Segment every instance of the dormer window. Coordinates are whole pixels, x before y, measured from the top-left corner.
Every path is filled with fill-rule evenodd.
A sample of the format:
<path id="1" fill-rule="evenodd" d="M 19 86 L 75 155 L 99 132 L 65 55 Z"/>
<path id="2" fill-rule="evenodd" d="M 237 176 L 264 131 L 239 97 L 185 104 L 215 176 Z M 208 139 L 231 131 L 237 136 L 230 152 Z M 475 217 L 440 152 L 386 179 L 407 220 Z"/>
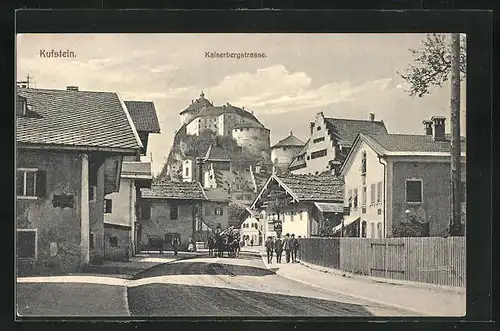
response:
<path id="1" fill-rule="evenodd" d="M 16 114 L 19 116 L 26 116 L 27 112 L 27 99 L 21 96 L 17 96 L 16 105 Z"/>

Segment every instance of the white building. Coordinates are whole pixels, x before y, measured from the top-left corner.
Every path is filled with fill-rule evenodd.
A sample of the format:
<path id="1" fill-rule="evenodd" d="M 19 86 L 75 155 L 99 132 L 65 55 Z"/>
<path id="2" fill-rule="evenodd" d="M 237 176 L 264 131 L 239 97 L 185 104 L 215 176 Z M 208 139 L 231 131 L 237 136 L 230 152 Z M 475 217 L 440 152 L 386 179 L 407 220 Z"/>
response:
<path id="1" fill-rule="evenodd" d="M 287 170 L 289 165 L 300 150 L 304 147 L 305 143 L 293 135 L 293 131 L 290 131 L 290 135 L 287 137 L 281 140 L 273 146 L 271 148 L 271 159 L 276 170 L 280 172 L 280 171 Z"/>
<path id="2" fill-rule="evenodd" d="M 369 120 L 340 119 L 324 117 L 323 111 L 316 114 L 315 121 L 310 123 L 310 137 L 303 147 L 297 154 L 289 166 L 289 170 L 294 174 L 318 174 L 326 171 L 339 170 L 356 137 L 360 133 L 368 134 L 377 133 L 388 133 L 383 121 L 375 121 L 375 115 L 371 112 Z"/>

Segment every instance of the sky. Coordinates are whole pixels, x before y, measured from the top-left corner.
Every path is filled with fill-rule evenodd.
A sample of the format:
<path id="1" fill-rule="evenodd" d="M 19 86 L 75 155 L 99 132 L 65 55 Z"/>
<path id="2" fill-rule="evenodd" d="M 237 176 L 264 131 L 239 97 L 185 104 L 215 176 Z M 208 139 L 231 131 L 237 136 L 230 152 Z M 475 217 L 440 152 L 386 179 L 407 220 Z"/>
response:
<path id="1" fill-rule="evenodd" d="M 308 139 L 309 123 L 320 110 L 327 117 L 366 119 L 373 111 L 377 120 L 383 120 L 390 133 L 424 134 L 422 121 L 435 115 L 446 116 L 449 131 L 450 85 L 433 89 L 431 94 L 423 98 L 410 97 L 406 91 L 407 86 L 398 73 L 408 67 L 413 58 L 408 49 L 420 47 L 425 34 L 25 34 L 16 36 L 17 81 L 31 75 L 34 88 L 63 89 L 70 85 L 78 86 L 80 90 L 118 92 L 124 100 L 154 101 L 162 134 L 151 134 L 148 145 L 148 155 L 152 155 L 152 170 L 156 175 L 160 172 L 170 150 L 175 132 L 181 126 L 179 113 L 203 92 L 217 106 L 227 102 L 254 112 L 255 116 L 271 131 L 271 145 L 284 138 L 291 132 L 304 141 Z M 206 57 L 206 52 L 240 52 L 263 53 L 266 57 L 233 59 Z M 40 52 L 48 53 L 52 50 L 72 51 L 75 57 L 43 57 Z M 465 84 L 462 83 L 461 130 L 465 137 Z"/>

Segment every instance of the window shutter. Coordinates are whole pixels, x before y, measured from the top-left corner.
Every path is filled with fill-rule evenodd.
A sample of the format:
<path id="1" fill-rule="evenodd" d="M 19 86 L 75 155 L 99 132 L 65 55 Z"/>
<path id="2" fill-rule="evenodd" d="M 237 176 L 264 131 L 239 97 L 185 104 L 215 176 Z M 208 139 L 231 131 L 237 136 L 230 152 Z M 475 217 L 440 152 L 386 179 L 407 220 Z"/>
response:
<path id="1" fill-rule="evenodd" d="M 38 197 L 46 197 L 47 195 L 47 188 L 46 171 L 44 171 L 39 170 L 36 174 L 36 192 Z"/>

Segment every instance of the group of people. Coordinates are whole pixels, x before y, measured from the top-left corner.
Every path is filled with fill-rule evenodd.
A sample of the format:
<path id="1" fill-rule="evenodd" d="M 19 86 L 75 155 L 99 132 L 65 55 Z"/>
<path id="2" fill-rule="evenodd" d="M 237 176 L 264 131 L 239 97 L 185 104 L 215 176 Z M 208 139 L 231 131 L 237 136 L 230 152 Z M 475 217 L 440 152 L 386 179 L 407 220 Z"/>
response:
<path id="1" fill-rule="evenodd" d="M 288 232 L 283 240 L 278 237 L 273 241 L 272 237 L 268 237 L 265 243 L 265 246 L 267 254 L 267 259 L 269 264 L 272 263 L 273 255 L 275 251 L 276 254 L 276 263 L 280 264 L 283 251 L 285 251 L 286 263 L 293 263 L 297 262 L 297 255 L 299 247 L 299 242 L 297 238 L 295 238 L 295 233 L 290 235 Z"/>
<path id="2" fill-rule="evenodd" d="M 218 251 L 217 252 L 216 256 L 223 257 L 224 251 L 227 251 L 229 255 L 234 255 L 235 257 L 239 257 L 240 249 L 243 245 L 243 241 L 240 242 L 239 237 L 231 234 L 221 236 L 221 235 L 216 233 L 214 237 L 210 236 L 207 241 L 209 252 L 209 256 L 215 256 L 214 251 Z"/>

